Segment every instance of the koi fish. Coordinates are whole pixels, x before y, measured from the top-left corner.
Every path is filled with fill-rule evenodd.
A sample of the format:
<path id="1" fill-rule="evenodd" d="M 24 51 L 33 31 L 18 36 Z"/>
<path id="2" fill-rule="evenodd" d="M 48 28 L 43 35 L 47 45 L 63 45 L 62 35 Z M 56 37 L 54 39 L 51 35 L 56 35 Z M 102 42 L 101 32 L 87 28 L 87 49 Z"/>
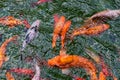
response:
<path id="1" fill-rule="evenodd" d="M 17 35 L 10 38 L 5 40 L 5 43 L 4 41 L 0 48 L 0 68 L 1 68 L 3 63 L 9 59 L 9 58 L 5 56 L 5 55 L 7 44 L 11 42 L 11 41 L 15 41 L 16 40 L 18 36 Z"/>
<path id="2" fill-rule="evenodd" d="M 6 76 L 7 80 L 15 80 L 15 79 L 11 73 L 10 72 L 6 72 Z"/>
<path id="3" fill-rule="evenodd" d="M 117 18 L 120 14 L 120 10 L 112 10 L 109 9 L 102 11 L 95 14 L 88 19 L 88 20 L 97 21 L 97 20 L 105 22 L 106 20 L 111 19 Z"/>
<path id="4" fill-rule="evenodd" d="M 8 71 L 13 72 L 20 74 L 28 75 L 33 76 L 34 75 L 34 71 L 32 69 L 20 68 L 13 68 Z"/>
<path id="5" fill-rule="evenodd" d="M 103 76 L 103 77 L 112 76 L 114 80 L 117 79 L 112 73 L 106 64 L 105 64 L 104 60 L 102 59 L 102 57 L 98 56 L 98 55 L 91 51 L 90 50 L 86 49 L 87 54 L 95 61 L 99 64 L 100 64 L 100 66 L 101 66 L 102 70 L 101 70 L 100 75 Z M 101 77 L 101 79 L 98 80 L 104 80 L 102 77 Z M 105 80 L 106 80 L 106 79 Z"/>
<path id="6" fill-rule="evenodd" d="M 33 3 L 32 2 L 32 7 L 36 6 L 40 4 L 46 3 L 47 2 L 51 2 L 53 0 L 38 0 L 37 2 Z"/>
<path id="7" fill-rule="evenodd" d="M 107 30 L 111 27 L 108 24 L 101 24 L 93 27 L 90 27 L 90 28 L 84 28 L 82 27 L 74 30 L 73 31 L 71 35 L 71 39 L 73 39 L 73 37 L 78 35 L 90 35 L 91 36 L 91 35 L 97 35 Z M 83 28 L 83 29 L 82 28 Z"/>
<path id="8" fill-rule="evenodd" d="M 61 42 L 62 48 L 64 48 L 65 42 L 65 40 L 66 34 L 69 28 L 70 28 L 71 22 L 69 19 L 68 21 L 66 21 L 63 28 L 61 32 Z"/>
<path id="9" fill-rule="evenodd" d="M 41 71 L 38 65 L 37 64 L 36 62 L 35 67 L 36 72 L 33 78 L 31 79 L 34 80 L 40 80 L 40 73 Z"/>
<path id="10" fill-rule="evenodd" d="M 110 26 L 107 24 L 104 23 L 109 19 L 112 19 L 118 17 L 120 14 L 120 10 L 104 10 L 106 11 L 102 11 L 100 12 L 95 14 L 87 20 L 85 22 L 82 27 L 75 29 L 73 31 L 70 38 L 73 39 L 74 36 L 81 35 L 96 35 L 105 31 L 108 29 L 109 29 Z"/>
<path id="11" fill-rule="evenodd" d="M 37 21 L 33 22 L 31 26 L 28 30 L 25 36 L 25 40 L 23 42 L 21 51 L 23 51 L 25 49 L 26 45 L 30 43 L 33 39 L 37 37 L 38 33 L 38 29 L 40 24 L 40 20 L 35 20 Z"/>
<path id="12" fill-rule="evenodd" d="M 73 67 L 81 67 L 85 69 L 87 71 L 88 71 L 89 76 L 90 74 L 91 80 L 98 80 L 97 75 L 96 74 L 97 70 L 95 66 L 91 61 L 86 58 L 80 56 L 74 55 L 69 55 L 65 54 L 67 55 L 60 55 L 56 56 L 53 58 L 48 60 L 48 65 L 52 67 L 58 67 L 62 69 L 67 69 Z"/>
<path id="13" fill-rule="evenodd" d="M 24 18 L 23 23 L 28 30 L 31 26 L 27 20 L 25 19 Z"/>
<path id="14" fill-rule="evenodd" d="M 52 47 L 53 49 L 56 45 L 57 38 L 58 38 L 61 31 L 64 25 L 65 21 L 65 17 L 63 16 L 61 16 L 57 23 L 55 25 L 53 33 L 52 43 Z"/>
<path id="15" fill-rule="evenodd" d="M 66 34 L 69 28 L 70 28 L 71 22 L 70 20 L 66 21 L 64 16 L 62 16 L 59 18 L 60 17 L 56 14 L 55 13 L 54 18 L 55 25 L 54 29 L 52 43 L 52 45 L 53 49 L 56 45 L 57 38 L 60 36 L 61 38 L 61 44 L 62 48 L 64 48 L 65 42 L 65 40 Z"/>
<path id="16" fill-rule="evenodd" d="M 23 22 L 19 19 L 17 19 L 12 16 L 8 16 L 0 18 L 0 24 L 7 26 L 9 26 L 9 28 L 12 28 L 18 25 L 21 25 L 22 23 Z"/>
<path id="17" fill-rule="evenodd" d="M 105 74 L 101 71 L 99 74 L 99 80 L 106 80 L 106 75 L 103 75 Z"/>

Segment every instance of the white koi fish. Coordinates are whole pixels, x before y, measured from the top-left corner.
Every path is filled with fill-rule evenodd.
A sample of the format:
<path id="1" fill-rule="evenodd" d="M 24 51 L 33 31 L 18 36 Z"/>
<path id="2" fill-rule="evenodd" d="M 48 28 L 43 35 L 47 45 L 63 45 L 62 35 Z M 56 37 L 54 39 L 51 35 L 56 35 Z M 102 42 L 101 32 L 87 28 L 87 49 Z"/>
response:
<path id="1" fill-rule="evenodd" d="M 23 51 L 25 49 L 26 45 L 30 43 L 33 39 L 37 37 L 38 33 L 38 29 L 40 24 L 40 20 L 35 20 L 37 21 L 33 22 L 31 26 L 28 30 L 25 36 L 25 40 L 23 42 L 21 51 Z"/>
<path id="2" fill-rule="evenodd" d="M 33 78 L 31 79 L 34 80 L 40 80 L 40 69 L 37 63 L 36 62 L 35 67 L 36 72 Z"/>

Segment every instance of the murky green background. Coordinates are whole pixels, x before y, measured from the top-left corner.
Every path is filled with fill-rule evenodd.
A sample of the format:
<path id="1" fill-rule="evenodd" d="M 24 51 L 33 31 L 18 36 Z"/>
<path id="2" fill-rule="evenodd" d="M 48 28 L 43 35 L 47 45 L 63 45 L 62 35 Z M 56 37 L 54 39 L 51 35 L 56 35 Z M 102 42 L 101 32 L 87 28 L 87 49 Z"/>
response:
<path id="1" fill-rule="evenodd" d="M 33 2 L 35 2 L 38 0 L 0 0 L 0 17 L 5 16 L 11 15 L 17 18 L 23 19 L 27 19 L 30 23 L 30 24 L 37 19 L 41 19 L 41 24 L 39 30 L 39 36 L 30 44 L 32 45 L 28 45 L 24 53 L 24 57 L 32 55 L 38 55 L 42 58 L 47 60 L 47 59 L 51 58 L 59 53 L 60 48 L 60 44 L 59 39 L 57 43 L 56 51 L 53 50 L 51 46 L 52 39 L 53 25 L 54 21 L 53 18 L 53 14 L 57 13 L 60 15 L 64 15 L 68 19 L 72 21 L 72 24 L 70 29 L 69 32 L 71 32 L 73 28 L 81 26 L 84 22 L 84 20 L 85 20 L 95 13 L 103 10 L 110 9 L 120 9 L 120 0 L 53 0 L 53 2 L 45 3 L 37 6 L 33 8 L 29 5 Z M 117 18 L 117 19 L 109 21 L 107 22 L 111 25 L 110 29 L 98 36 L 86 37 L 88 36 L 81 36 L 75 37 L 74 41 L 70 44 L 68 41 L 67 48 L 67 53 L 72 54 L 83 56 L 92 60 L 85 52 L 84 49 L 89 46 L 93 48 L 97 53 L 98 54 L 102 54 L 105 61 L 111 69 L 114 75 L 120 80 L 120 29 L 120 17 Z M 0 33 L 3 33 L 3 37 L 1 43 L 0 41 L 0 45 L 6 39 L 14 35 L 19 35 L 18 42 L 19 44 L 17 45 L 10 43 L 7 48 L 6 54 L 10 57 L 9 61 L 5 62 L 3 66 L 0 70 L 0 80 L 6 80 L 5 77 L 5 73 L 7 69 L 19 67 L 23 68 L 31 68 L 30 64 L 20 60 L 19 54 L 20 54 L 19 50 L 21 47 L 25 34 L 24 30 L 24 26 L 18 26 L 14 27 L 16 28 L 10 29 L 6 26 L 4 26 L 0 25 Z M 68 76 L 61 74 L 60 70 L 55 68 L 41 67 L 42 71 L 41 77 L 49 78 L 52 80 L 72 80 L 72 78 Z M 88 79 L 86 80 L 90 80 L 89 77 L 83 69 L 80 69 L 72 68 L 71 73 L 77 76 L 83 77 Z M 14 73 L 13 75 L 15 76 L 16 80 L 30 80 L 28 76 L 21 75 L 17 75 Z M 109 76 L 107 80 L 112 80 Z M 19 15 L 22 14 L 22 16 Z"/>

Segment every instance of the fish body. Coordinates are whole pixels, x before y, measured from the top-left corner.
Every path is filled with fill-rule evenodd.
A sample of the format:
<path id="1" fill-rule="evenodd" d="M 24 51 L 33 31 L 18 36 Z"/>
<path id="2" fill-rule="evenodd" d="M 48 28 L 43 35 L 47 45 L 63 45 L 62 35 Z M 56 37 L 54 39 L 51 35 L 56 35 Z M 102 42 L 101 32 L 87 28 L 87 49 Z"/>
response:
<path id="1" fill-rule="evenodd" d="M 53 49 L 56 45 L 57 38 L 58 38 L 61 31 L 64 25 L 65 21 L 65 17 L 63 16 L 61 16 L 58 21 L 59 22 L 55 23 L 55 25 L 53 33 L 52 43 L 52 47 Z"/>
<path id="2" fill-rule="evenodd" d="M 10 72 L 6 72 L 6 79 L 9 80 L 15 80 L 15 78 L 13 76 Z"/>
<path id="3" fill-rule="evenodd" d="M 69 20 L 67 21 L 66 21 L 63 28 L 61 32 L 61 44 L 62 48 L 64 48 L 65 42 L 66 34 L 70 27 L 71 23 L 71 21 Z"/>
<path id="4" fill-rule="evenodd" d="M 89 75 L 90 73 L 91 79 L 92 80 L 98 80 L 96 73 L 97 71 L 95 65 L 89 60 L 83 57 L 75 55 L 67 55 L 67 54 L 63 56 L 59 55 L 53 58 L 48 60 L 48 65 L 53 67 L 56 66 L 62 69 L 65 69 L 73 67 L 81 67 L 85 69 L 87 72 L 88 70 Z"/>
<path id="5" fill-rule="evenodd" d="M 109 29 L 111 27 L 107 24 L 101 24 L 93 27 L 85 28 L 82 27 L 74 30 L 73 31 L 71 35 L 71 39 L 73 39 L 74 36 L 81 35 L 89 35 L 87 36 L 97 35 Z"/>
<path id="6" fill-rule="evenodd" d="M 15 26 L 23 24 L 21 23 L 23 22 L 19 19 L 17 19 L 12 16 L 8 16 L 0 18 L 0 24 L 5 25 L 10 27 L 8 28 L 13 28 Z"/>
<path id="7" fill-rule="evenodd" d="M 40 69 L 38 65 L 36 64 L 35 63 L 35 68 L 36 72 L 33 78 L 31 79 L 34 80 L 40 80 Z"/>
<path id="8" fill-rule="evenodd" d="M 5 43 L 4 41 L 0 48 L 0 68 L 1 68 L 3 63 L 8 60 L 8 57 L 5 56 L 6 48 L 9 42 L 10 44 L 11 41 L 15 41 L 16 40 L 18 36 L 14 36 L 10 38 L 5 40 Z"/>
<path id="9" fill-rule="evenodd" d="M 23 51 L 25 49 L 26 45 L 30 43 L 33 39 L 37 37 L 38 33 L 38 29 L 40 24 L 40 20 L 37 20 L 34 22 L 33 23 L 29 29 L 28 30 L 25 36 L 25 40 L 23 42 L 21 51 Z"/>
<path id="10" fill-rule="evenodd" d="M 20 74 L 29 75 L 33 76 L 34 75 L 34 71 L 32 69 L 22 68 L 13 68 L 8 71 L 13 72 Z"/>
<path id="11" fill-rule="evenodd" d="M 99 21 L 99 19 L 103 21 L 107 19 L 111 19 L 116 18 L 120 15 L 120 10 L 111 10 L 107 9 L 109 10 L 105 10 L 97 13 L 90 17 L 89 20 L 93 20 L 98 19 Z"/>

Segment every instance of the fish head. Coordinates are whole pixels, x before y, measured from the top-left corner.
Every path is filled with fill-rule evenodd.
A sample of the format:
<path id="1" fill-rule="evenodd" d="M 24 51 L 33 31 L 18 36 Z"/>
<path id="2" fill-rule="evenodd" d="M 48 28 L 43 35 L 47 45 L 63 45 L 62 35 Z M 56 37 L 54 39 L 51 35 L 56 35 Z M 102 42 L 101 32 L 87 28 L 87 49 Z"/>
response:
<path id="1" fill-rule="evenodd" d="M 56 67 L 54 66 L 58 67 L 60 58 L 60 56 L 57 56 L 53 58 L 48 60 L 48 66 L 52 67 Z"/>
<path id="2" fill-rule="evenodd" d="M 31 28 L 36 27 L 34 28 L 38 29 L 40 24 L 40 20 L 37 20 L 33 22 L 31 26 Z"/>

